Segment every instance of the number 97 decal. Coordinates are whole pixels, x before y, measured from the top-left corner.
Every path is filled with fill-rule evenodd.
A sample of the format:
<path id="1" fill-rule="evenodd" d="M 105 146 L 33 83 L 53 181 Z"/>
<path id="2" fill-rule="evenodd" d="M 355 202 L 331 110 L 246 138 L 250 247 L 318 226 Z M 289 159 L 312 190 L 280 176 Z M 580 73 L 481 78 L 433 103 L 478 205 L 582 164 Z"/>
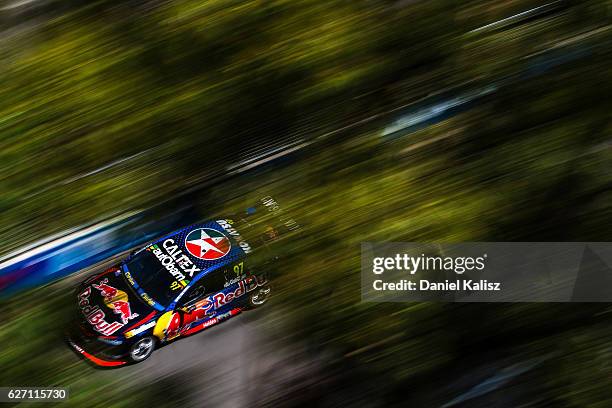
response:
<path id="1" fill-rule="evenodd" d="M 241 262 L 235 265 L 234 264 L 233 270 L 237 277 L 241 276 L 243 272 L 243 264 L 245 263 Z"/>

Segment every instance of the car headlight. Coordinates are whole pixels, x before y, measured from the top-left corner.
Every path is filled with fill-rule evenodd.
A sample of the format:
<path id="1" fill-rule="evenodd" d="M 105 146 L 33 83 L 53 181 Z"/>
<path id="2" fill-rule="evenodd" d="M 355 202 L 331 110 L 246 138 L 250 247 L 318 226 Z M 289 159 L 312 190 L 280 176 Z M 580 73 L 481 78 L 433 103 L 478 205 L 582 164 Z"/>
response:
<path id="1" fill-rule="evenodd" d="M 102 336 L 97 337 L 97 339 L 101 342 L 111 345 L 121 345 L 123 342 L 124 341 L 119 338 L 110 338 Z"/>

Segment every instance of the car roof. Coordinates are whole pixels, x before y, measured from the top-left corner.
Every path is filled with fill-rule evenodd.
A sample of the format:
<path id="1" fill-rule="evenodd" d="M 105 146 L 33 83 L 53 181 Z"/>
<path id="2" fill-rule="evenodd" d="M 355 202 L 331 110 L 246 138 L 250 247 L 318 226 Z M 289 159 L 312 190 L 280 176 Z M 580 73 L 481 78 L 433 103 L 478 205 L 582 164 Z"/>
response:
<path id="1" fill-rule="evenodd" d="M 176 259 L 180 259 L 183 255 L 188 257 L 191 262 L 200 269 L 197 275 L 192 276 L 191 279 L 197 279 L 211 271 L 225 265 L 230 264 L 245 257 L 246 253 L 241 244 L 241 236 L 234 231 L 234 235 L 224 228 L 224 218 L 216 221 L 208 221 L 188 226 L 173 232 L 151 243 L 162 247 Z M 196 253 L 201 247 L 203 252 Z M 220 250 L 215 250 L 215 246 Z"/>

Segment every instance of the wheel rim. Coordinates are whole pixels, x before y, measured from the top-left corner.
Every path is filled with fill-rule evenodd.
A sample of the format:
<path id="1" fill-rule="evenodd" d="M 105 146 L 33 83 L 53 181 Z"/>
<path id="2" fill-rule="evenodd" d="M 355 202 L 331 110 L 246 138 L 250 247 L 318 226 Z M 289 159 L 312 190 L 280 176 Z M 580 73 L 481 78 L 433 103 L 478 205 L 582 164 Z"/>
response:
<path id="1" fill-rule="evenodd" d="M 271 290 L 269 287 L 267 288 L 263 288 L 259 289 L 259 291 L 251 297 L 251 302 L 255 305 L 261 305 L 265 303 Z"/>
<path id="2" fill-rule="evenodd" d="M 130 352 L 130 356 L 131 356 L 133 360 L 138 361 L 142 360 L 147 357 L 151 352 L 153 348 L 154 343 L 152 338 L 144 338 L 135 344 L 132 348 Z"/>

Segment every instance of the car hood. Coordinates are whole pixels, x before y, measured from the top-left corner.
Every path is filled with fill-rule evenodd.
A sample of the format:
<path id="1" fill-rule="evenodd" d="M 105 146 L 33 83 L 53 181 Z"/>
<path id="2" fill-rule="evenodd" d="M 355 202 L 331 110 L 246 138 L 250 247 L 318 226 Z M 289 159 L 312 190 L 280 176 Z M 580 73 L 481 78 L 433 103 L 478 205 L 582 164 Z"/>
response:
<path id="1" fill-rule="evenodd" d="M 136 327 L 145 320 L 149 320 L 155 311 L 138 297 L 124 280 L 118 267 L 114 267 L 101 274 L 91 277 L 80 286 L 77 295 L 78 306 L 83 320 L 94 331 L 101 335 L 112 336 L 123 333 L 127 330 Z"/>

